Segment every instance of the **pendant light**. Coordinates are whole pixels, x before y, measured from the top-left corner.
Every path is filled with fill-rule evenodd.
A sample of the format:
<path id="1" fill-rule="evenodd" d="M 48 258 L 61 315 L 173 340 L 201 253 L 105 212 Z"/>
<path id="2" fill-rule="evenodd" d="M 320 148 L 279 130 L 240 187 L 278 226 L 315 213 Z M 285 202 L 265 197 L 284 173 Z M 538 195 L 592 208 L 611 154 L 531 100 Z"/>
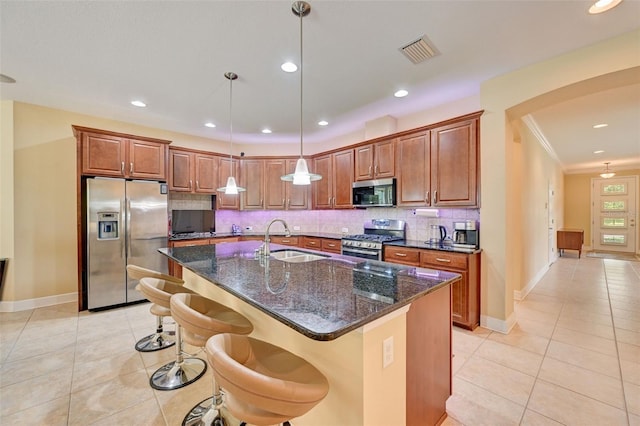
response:
<path id="1" fill-rule="evenodd" d="M 321 175 L 310 173 L 306 161 L 303 157 L 303 47 L 303 38 L 302 23 L 303 17 L 308 15 L 311 10 L 311 6 L 306 1 L 295 1 L 292 6 L 292 13 L 300 18 L 300 65 L 299 69 L 300 75 L 300 157 L 297 161 L 294 173 L 281 176 L 281 180 L 286 181 L 291 181 L 295 185 L 310 185 L 311 181 L 316 181 L 322 179 Z"/>
<path id="2" fill-rule="evenodd" d="M 237 186 L 236 181 L 233 175 L 233 159 L 232 155 L 233 149 L 233 135 L 232 114 L 233 80 L 237 80 L 238 75 L 232 72 L 227 72 L 223 75 L 229 80 L 230 86 L 229 106 L 230 134 L 230 175 L 227 180 L 225 187 L 221 187 L 216 190 L 222 192 L 228 195 L 234 195 L 247 190 L 242 187 Z"/>
<path id="3" fill-rule="evenodd" d="M 604 164 L 606 165 L 605 170 L 599 175 L 603 178 L 607 179 L 612 177 L 615 176 L 615 172 L 611 171 L 609 168 L 609 166 L 610 162 L 605 162 Z"/>

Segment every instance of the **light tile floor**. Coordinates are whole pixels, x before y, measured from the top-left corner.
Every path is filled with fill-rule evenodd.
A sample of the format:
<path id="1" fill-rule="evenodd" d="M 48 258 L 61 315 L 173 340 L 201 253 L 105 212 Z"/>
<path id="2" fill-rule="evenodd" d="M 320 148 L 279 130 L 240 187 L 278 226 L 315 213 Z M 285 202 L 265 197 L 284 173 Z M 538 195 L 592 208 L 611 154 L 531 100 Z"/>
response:
<path id="1" fill-rule="evenodd" d="M 586 258 L 579 259 L 566 256 L 559 259 L 527 297 L 515 307 L 519 324 L 507 335 L 480 328 L 471 333 L 454 327 L 454 365 L 453 394 L 446 405 L 449 416 L 444 425 L 623 425 L 640 426 L 640 262 Z M 134 342 L 154 330 L 154 320 L 145 304 L 97 313 L 77 312 L 75 303 L 12 313 L 0 313 L 0 425 L 42 424 L 49 425 L 180 425 L 184 414 L 195 404 L 212 393 L 210 370 L 199 381 L 182 389 L 166 392 L 153 390 L 148 384 L 149 374 L 174 358 L 173 348 L 151 353 L 138 353 L 133 348 Z M 192 353 L 198 349 L 186 347 Z"/>

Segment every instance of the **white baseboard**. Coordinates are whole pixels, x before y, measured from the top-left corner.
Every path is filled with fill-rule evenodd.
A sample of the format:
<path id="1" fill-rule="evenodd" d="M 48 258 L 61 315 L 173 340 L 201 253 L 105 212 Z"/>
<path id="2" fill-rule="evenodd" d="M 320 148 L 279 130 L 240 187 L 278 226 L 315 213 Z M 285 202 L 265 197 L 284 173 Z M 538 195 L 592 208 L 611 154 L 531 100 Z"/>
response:
<path id="1" fill-rule="evenodd" d="M 508 334 L 511 329 L 515 326 L 516 322 L 516 317 L 515 312 L 512 312 L 510 316 L 506 320 L 502 320 L 484 315 L 481 315 L 480 320 L 480 325 L 485 328 L 498 332 L 505 334 Z"/>
<path id="2" fill-rule="evenodd" d="M 78 302 L 78 295 L 77 291 L 72 293 L 62 294 L 38 298 L 15 301 L 0 301 L 0 312 L 15 312 L 60 304 L 74 302 Z"/>
<path id="3" fill-rule="evenodd" d="M 527 284 L 524 289 L 520 290 L 514 290 L 514 300 L 519 301 L 523 300 L 531 291 L 548 271 L 549 269 L 549 265 L 545 265 Z"/>

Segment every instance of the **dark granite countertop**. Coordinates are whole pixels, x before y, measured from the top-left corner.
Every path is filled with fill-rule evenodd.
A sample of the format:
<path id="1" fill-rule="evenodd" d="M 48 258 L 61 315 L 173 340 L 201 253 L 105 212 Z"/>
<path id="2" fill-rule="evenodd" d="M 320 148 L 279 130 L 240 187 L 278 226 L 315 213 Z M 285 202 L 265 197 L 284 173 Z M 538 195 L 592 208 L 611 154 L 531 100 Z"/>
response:
<path id="1" fill-rule="evenodd" d="M 396 241 L 385 243 L 385 245 L 390 245 L 404 247 L 435 250 L 461 253 L 465 254 L 478 253 L 482 250 L 480 249 L 473 249 L 473 247 L 459 247 L 455 246 L 450 242 L 442 244 L 435 244 L 431 243 L 421 240 L 405 240 L 403 241 Z"/>
<path id="2" fill-rule="evenodd" d="M 168 240 L 175 241 L 210 238 L 239 237 L 264 237 L 264 232 L 249 232 L 238 234 L 234 234 L 230 232 L 208 232 L 204 233 L 195 233 L 187 235 L 185 234 L 177 236 L 170 236 Z M 334 233 L 306 232 L 302 233 L 291 233 L 291 237 L 303 237 L 303 236 L 324 238 L 337 239 L 341 239 L 343 235 Z M 285 232 L 271 232 L 270 236 L 285 236 Z"/>
<path id="3" fill-rule="evenodd" d="M 158 250 L 193 272 L 304 335 L 316 340 L 332 340 L 410 303 L 414 300 L 460 279 L 459 274 L 429 269 L 412 267 L 303 249 L 294 249 L 327 256 L 323 259 L 302 263 L 291 263 L 271 258 L 255 258 L 254 253 L 260 244 L 259 240 L 212 245 L 168 248 Z M 287 246 L 271 244 L 271 251 L 293 249 Z"/>

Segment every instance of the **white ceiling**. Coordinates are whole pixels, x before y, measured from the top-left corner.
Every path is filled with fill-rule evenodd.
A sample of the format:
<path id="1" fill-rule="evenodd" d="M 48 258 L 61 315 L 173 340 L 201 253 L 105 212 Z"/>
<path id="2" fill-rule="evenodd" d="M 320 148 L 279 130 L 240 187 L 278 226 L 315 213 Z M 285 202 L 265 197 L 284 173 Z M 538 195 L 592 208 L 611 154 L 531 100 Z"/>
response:
<path id="1" fill-rule="evenodd" d="M 284 60 L 299 61 L 299 19 L 291 13 L 291 1 L 12 1 L 0 0 L 0 72 L 16 79 L 16 84 L 0 84 L 0 97 L 221 140 L 229 139 L 229 83 L 222 74 L 230 70 L 240 75 L 233 85 L 233 120 L 234 140 L 248 143 L 299 142 L 300 109 L 299 73 L 287 74 L 279 69 Z M 640 25 L 640 0 L 626 0 L 606 14 L 588 15 L 589 1 L 520 0 L 502 1 L 345 1 L 311 0 L 312 13 L 303 20 L 304 48 L 304 142 L 316 143 L 363 128 L 365 122 L 386 115 L 401 116 L 479 93 L 480 82 L 539 61 L 637 29 Z M 640 165 L 640 84 L 583 97 L 549 107 L 531 114 L 568 173 L 595 168 L 606 160 L 615 164 L 634 158 L 636 168 Z M 398 49 L 425 34 L 440 54 L 418 66 L 411 63 Z M 143 99 L 149 106 L 141 110 L 128 104 L 133 99 Z M 406 88 L 410 95 L 399 100 L 391 95 L 399 88 Z M 590 126 L 604 120 L 610 127 L 594 131 Z M 207 120 L 218 124 L 214 130 L 202 126 Z M 316 123 L 323 118 L 331 123 L 322 129 Z M 273 129 L 271 136 L 259 132 L 264 126 Z M 596 157 L 595 149 L 606 151 Z"/>

